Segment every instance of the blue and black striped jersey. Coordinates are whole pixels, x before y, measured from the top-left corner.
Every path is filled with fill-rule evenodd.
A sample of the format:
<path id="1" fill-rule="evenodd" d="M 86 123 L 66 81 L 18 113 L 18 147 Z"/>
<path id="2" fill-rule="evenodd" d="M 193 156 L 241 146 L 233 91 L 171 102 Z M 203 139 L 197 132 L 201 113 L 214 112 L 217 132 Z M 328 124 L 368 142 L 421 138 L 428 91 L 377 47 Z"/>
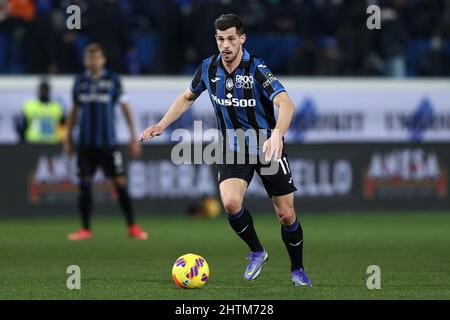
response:
<path id="1" fill-rule="evenodd" d="M 223 140 L 228 142 L 228 147 L 233 151 L 251 154 L 258 154 L 260 143 L 259 132 L 263 133 L 265 140 L 271 136 L 271 131 L 276 125 L 273 100 L 276 95 L 285 90 L 281 83 L 274 76 L 261 58 L 251 55 L 244 49 L 242 61 L 232 74 L 228 73 L 222 65 L 221 55 L 216 55 L 203 60 L 199 66 L 191 83 L 190 90 L 196 94 L 200 94 L 207 89 L 216 115 L 218 128 L 222 133 Z M 237 137 L 236 132 L 240 128 L 245 134 L 244 146 L 242 140 Z"/>
<path id="2" fill-rule="evenodd" d="M 114 108 L 122 95 L 122 86 L 119 76 L 105 69 L 99 78 L 94 80 L 88 70 L 83 73 L 76 76 L 75 82 L 73 88 L 73 101 L 78 110 L 79 128 L 79 134 L 78 145 L 82 147 L 94 147 L 99 148 L 115 146 L 116 142 L 115 133 L 115 123 Z"/>

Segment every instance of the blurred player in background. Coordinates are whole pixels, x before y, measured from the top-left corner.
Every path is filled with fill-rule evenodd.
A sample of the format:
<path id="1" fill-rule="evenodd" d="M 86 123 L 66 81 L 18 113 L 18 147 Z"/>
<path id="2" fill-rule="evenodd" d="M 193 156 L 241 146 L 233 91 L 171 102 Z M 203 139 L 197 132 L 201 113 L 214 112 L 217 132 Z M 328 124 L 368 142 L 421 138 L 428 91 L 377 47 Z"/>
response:
<path id="1" fill-rule="evenodd" d="M 238 152 L 246 155 L 265 155 L 265 160 L 276 160 L 279 165 L 275 174 L 270 175 L 262 173 L 263 164 L 260 160 L 256 165 L 246 160 L 244 164 L 229 163 L 219 164 L 219 186 L 222 202 L 228 214 L 229 223 L 238 236 L 247 244 L 251 251 L 248 257 L 250 261 L 244 274 L 245 279 L 254 280 L 260 275 L 263 264 L 268 260 L 268 254 L 258 239 L 250 212 L 242 206 L 245 193 L 256 170 L 262 181 L 268 195 L 272 200 L 275 210 L 281 224 L 281 235 L 290 257 L 292 281 L 296 286 L 311 286 L 303 267 L 303 231 L 294 209 L 294 193 L 295 189 L 284 147 L 283 136 L 290 125 L 295 107 L 281 84 L 273 75 L 263 60 L 252 55 L 243 48 L 246 38 L 242 21 L 239 17 L 233 14 L 221 15 L 215 22 L 216 41 L 220 53 L 204 60 L 199 66 L 189 89 L 177 98 L 161 121 L 156 125 L 148 128 L 140 135 L 140 142 L 159 135 L 174 121 L 189 109 L 203 91 L 208 90 L 217 118 L 218 126 L 222 133 L 223 141 L 228 141 L 224 146 L 224 153 L 231 151 L 235 159 Z M 255 139 L 236 139 L 239 130 L 256 132 Z M 258 137 L 261 131 L 268 137 L 264 143 Z M 274 105 L 279 107 L 278 119 L 275 118 Z M 230 130 L 234 137 L 227 140 Z"/>
<path id="2" fill-rule="evenodd" d="M 23 107 L 22 115 L 19 118 L 16 127 L 18 133 L 21 141 L 31 144 L 58 144 L 62 142 L 63 137 L 65 117 L 64 116 L 64 108 L 60 103 L 51 99 L 51 89 L 49 83 L 43 79 L 38 86 L 38 96 L 37 98 L 26 101 Z"/>
<path id="3" fill-rule="evenodd" d="M 111 178 L 117 192 L 119 204 L 126 218 L 129 235 L 135 239 L 146 240 L 149 236 L 135 223 L 131 200 L 127 190 L 127 184 L 124 165 L 121 152 L 117 148 L 115 136 L 114 106 L 119 103 L 124 113 L 130 132 L 131 139 L 130 146 L 130 152 L 133 157 L 139 157 L 142 151 L 140 146 L 135 140 L 136 135 L 135 128 L 128 102 L 122 90 L 119 76 L 104 68 L 106 60 L 102 47 L 98 44 L 92 43 L 85 48 L 84 57 L 85 72 L 77 76 L 73 89 L 73 105 L 69 113 L 67 124 L 67 134 L 64 142 L 66 151 L 70 155 L 74 149 L 74 145 L 72 141 L 72 131 L 79 116 L 79 140 L 77 145 L 79 185 L 80 192 L 79 205 L 82 221 L 82 228 L 78 231 L 68 235 L 68 240 L 79 240 L 90 239 L 92 235 L 90 222 L 93 202 L 92 198 L 92 180 L 98 166 L 102 168 L 106 176 Z"/>

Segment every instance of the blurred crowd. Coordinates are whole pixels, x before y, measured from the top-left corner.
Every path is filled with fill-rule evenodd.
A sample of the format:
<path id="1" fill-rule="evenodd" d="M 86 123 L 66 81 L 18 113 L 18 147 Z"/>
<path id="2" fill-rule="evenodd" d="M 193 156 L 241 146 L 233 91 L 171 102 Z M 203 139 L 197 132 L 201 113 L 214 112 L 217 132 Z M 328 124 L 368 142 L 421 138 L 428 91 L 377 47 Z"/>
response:
<path id="1" fill-rule="evenodd" d="M 0 0 L 0 74 L 69 74 L 80 71 L 82 67 L 82 49 L 87 42 L 96 41 L 103 45 L 107 54 L 109 66 L 122 74 L 191 74 L 201 60 L 215 52 L 213 20 L 222 13 L 234 12 L 243 18 L 249 38 L 248 47 L 258 55 L 267 56 L 274 72 L 288 75 L 323 76 L 450 76 L 450 0 L 250 0 L 246 1 L 228 0 Z M 382 8 L 381 30 L 370 30 L 366 28 L 367 6 L 375 3 Z M 76 3 L 81 9 L 81 30 L 68 30 L 66 26 L 66 7 Z"/>

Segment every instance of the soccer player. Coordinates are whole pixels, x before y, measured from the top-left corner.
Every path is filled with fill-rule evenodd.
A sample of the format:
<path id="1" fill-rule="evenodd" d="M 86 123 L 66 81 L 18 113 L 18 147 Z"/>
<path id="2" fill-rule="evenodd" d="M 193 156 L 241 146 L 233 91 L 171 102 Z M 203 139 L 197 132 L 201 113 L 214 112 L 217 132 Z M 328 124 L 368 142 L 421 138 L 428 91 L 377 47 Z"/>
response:
<path id="1" fill-rule="evenodd" d="M 263 264 L 268 260 L 268 254 L 260 242 L 254 227 L 252 217 L 249 211 L 242 207 L 244 195 L 255 171 L 260 175 L 268 195 L 273 201 L 274 208 L 281 224 L 281 236 L 290 257 L 292 281 L 297 286 L 308 286 L 312 285 L 304 270 L 302 258 L 303 248 L 303 234 L 302 227 L 294 212 L 294 186 L 286 153 L 283 149 L 283 135 L 289 127 L 294 111 L 294 105 L 281 84 L 273 75 L 263 60 L 252 55 L 243 48 L 246 37 L 241 19 L 232 13 L 220 16 L 215 22 L 215 36 L 219 53 L 204 60 L 198 68 L 192 81 L 191 86 L 176 99 L 159 123 L 143 131 L 139 138 L 140 142 L 162 134 L 165 129 L 191 107 L 193 103 L 203 91 L 208 90 L 217 119 L 217 123 L 225 144 L 224 153 L 231 151 L 235 159 L 238 153 L 248 155 L 257 154 L 266 161 L 273 159 L 279 164 L 275 174 L 263 174 L 263 168 L 268 165 L 261 160 L 255 164 L 249 161 L 250 157 L 246 157 L 243 164 L 229 163 L 219 164 L 219 188 L 222 201 L 232 228 L 249 247 L 252 252 L 246 257 L 250 260 L 244 274 L 245 279 L 254 280 L 260 275 Z M 254 130 L 268 134 L 264 142 L 259 138 L 251 139 L 252 135 L 248 134 L 246 139 L 235 139 L 237 135 L 229 138 L 230 132 Z M 274 113 L 274 105 L 279 107 L 278 120 Z"/>
<path id="2" fill-rule="evenodd" d="M 73 91 L 73 105 L 69 113 L 67 124 L 67 133 L 64 144 L 66 151 L 69 155 L 73 152 L 72 131 L 79 116 L 79 140 L 77 144 L 79 185 L 79 209 L 81 214 L 82 228 L 76 232 L 67 235 L 69 240 L 83 240 L 92 238 L 90 222 L 93 202 L 92 197 L 92 179 L 98 166 L 102 168 L 106 176 L 111 178 L 118 196 L 118 202 L 126 218 L 129 235 L 135 239 L 146 240 L 149 236 L 134 222 L 134 218 L 131 200 L 127 190 L 127 184 L 124 165 L 121 152 L 118 150 L 115 139 L 115 131 L 114 108 L 117 103 L 122 107 L 131 135 L 130 153 L 134 157 L 139 157 L 142 149 L 135 139 L 136 135 L 129 105 L 123 91 L 119 76 L 105 69 L 106 59 L 102 48 L 99 44 L 93 43 L 87 46 L 84 51 L 84 58 L 85 72 L 76 76 Z"/>

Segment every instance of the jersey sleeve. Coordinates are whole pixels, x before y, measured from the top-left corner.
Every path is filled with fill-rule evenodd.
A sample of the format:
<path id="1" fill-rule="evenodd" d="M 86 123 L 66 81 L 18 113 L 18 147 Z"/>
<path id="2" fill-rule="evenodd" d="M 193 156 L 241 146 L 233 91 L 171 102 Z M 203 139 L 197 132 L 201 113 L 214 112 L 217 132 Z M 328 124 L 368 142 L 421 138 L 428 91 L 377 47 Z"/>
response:
<path id="1" fill-rule="evenodd" d="M 254 73 L 255 79 L 261 90 L 264 96 L 272 101 L 276 95 L 282 92 L 286 91 L 282 84 L 280 82 L 272 73 L 263 60 L 259 60 L 257 63 L 256 69 Z"/>
<path id="2" fill-rule="evenodd" d="M 206 86 L 202 75 L 203 74 L 202 69 L 203 63 L 201 63 L 197 69 L 196 71 L 193 79 L 190 86 L 190 90 L 195 94 L 199 95 L 204 91 L 206 90 Z"/>
<path id="3" fill-rule="evenodd" d="M 120 103 L 127 103 L 128 101 L 128 99 L 125 93 L 124 94 L 124 89 L 122 83 L 122 82 L 119 76 L 115 75 L 114 77 L 114 81 L 113 82 L 114 88 L 112 96 L 112 100 L 113 104 Z"/>

